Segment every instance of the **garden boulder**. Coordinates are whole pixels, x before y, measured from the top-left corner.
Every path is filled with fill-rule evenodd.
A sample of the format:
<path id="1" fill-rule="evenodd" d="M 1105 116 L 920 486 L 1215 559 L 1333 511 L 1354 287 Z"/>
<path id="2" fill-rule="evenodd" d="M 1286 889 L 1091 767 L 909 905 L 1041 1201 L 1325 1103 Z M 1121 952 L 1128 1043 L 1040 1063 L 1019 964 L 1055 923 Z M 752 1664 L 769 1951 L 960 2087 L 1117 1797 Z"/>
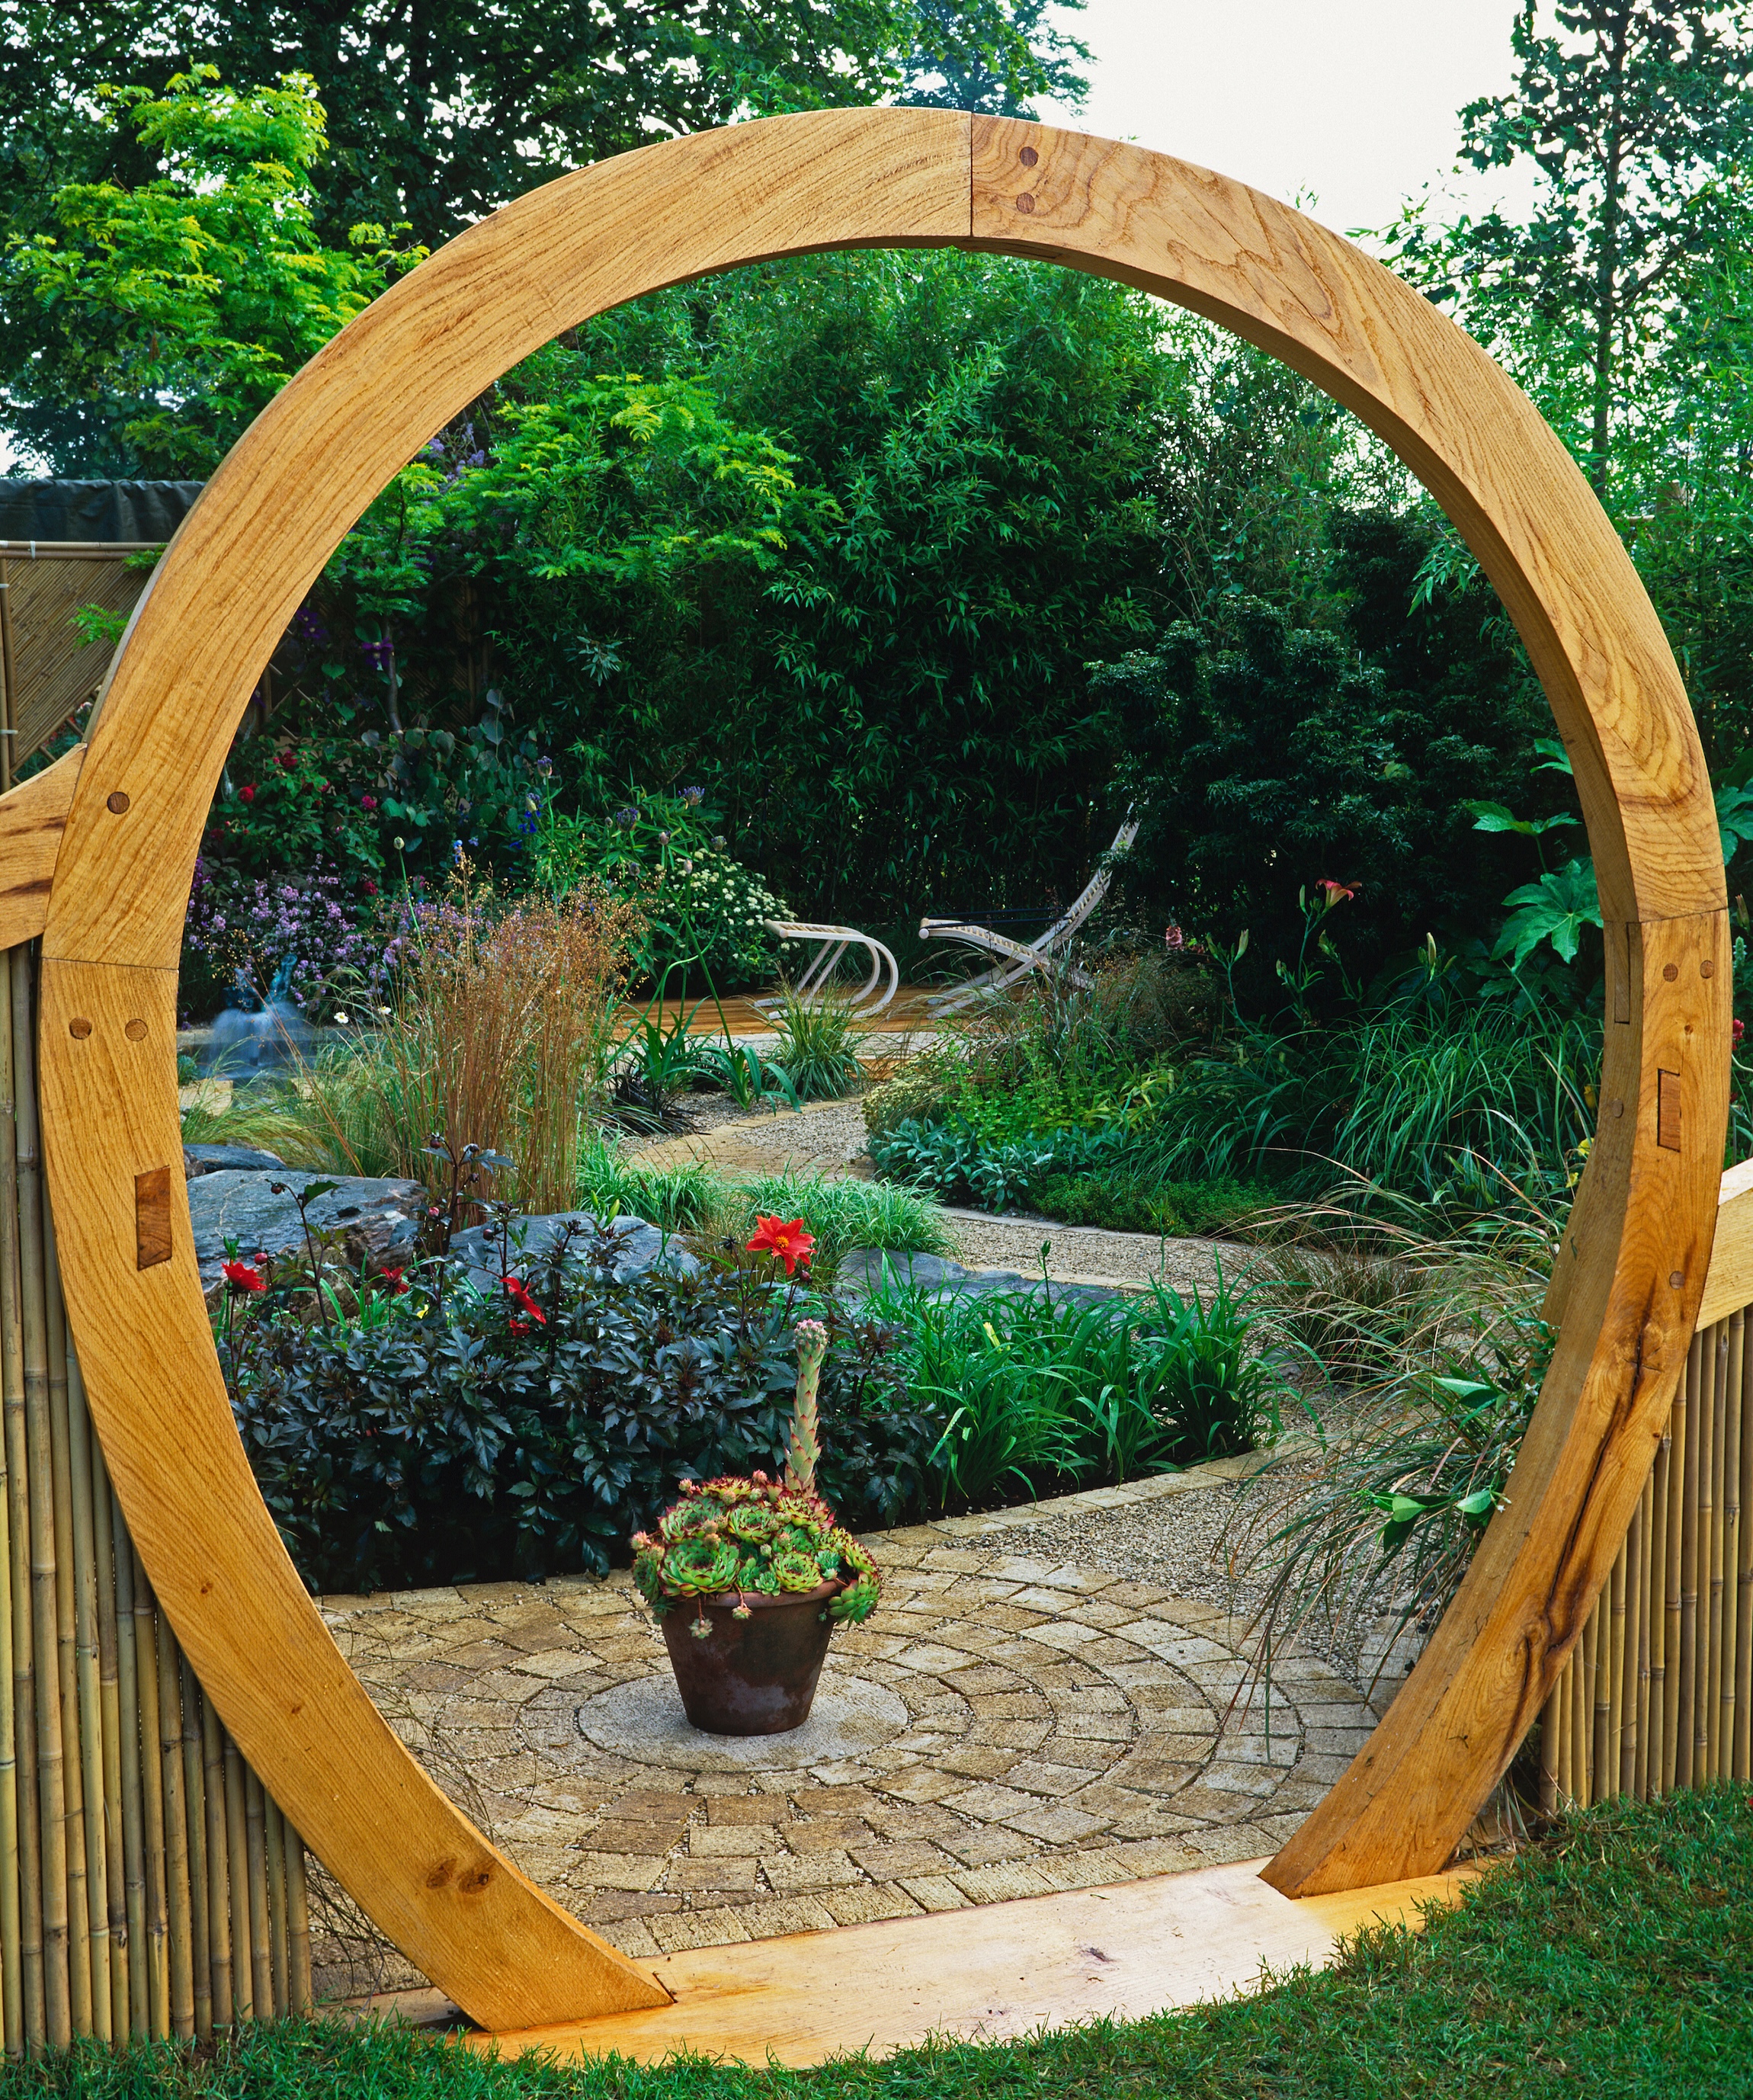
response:
<path id="1" fill-rule="evenodd" d="M 187 1185 L 196 1256 L 205 1290 L 218 1282 L 227 1239 L 235 1240 L 245 1259 L 263 1252 L 279 1257 L 302 1251 L 305 1236 L 293 1195 L 273 1193 L 274 1176 L 259 1168 L 226 1167 L 199 1174 Z M 310 1205 L 311 1224 L 324 1233 L 339 1233 L 348 1264 L 375 1267 L 412 1259 L 419 1215 L 427 1199 L 421 1184 L 410 1180 L 350 1176 L 337 1179 L 332 1190 Z M 288 1191 L 320 1178 L 302 1169 L 282 1169 Z"/>
<path id="2" fill-rule="evenodd" d="M 621 1215 L 609 1227 L 615 1243 L 613 1273 L 623 1279 L 662 1267 L 678 1274 L 698 1274 L 701 1264 L 677 1238 L 636 1216 Z M 509 1251 L 513 1269 L 529 1270 L 548 1254 L 557 1238 L 570 1225 L 576 1229 L 572 1246 L 581 1253 L 593 1246 L 602 1222 L 588 1211 L 570 1211 L 519 1218 L 512 1225 Z M 478 1226 L 456 1233 L 451 1243 L 451 1257 L 466 1262 L 468 1279 L 478 1289 L 496 1288 L 501 1276 L 500 1235 L 496 1227 Z"/>
<path id="3" fill-rule="evenodd" d="M 288 1171 L 284 1160 L 267 1151 L 240 1145 L 186 1145 L 183 1147 L 186 1178 L 190 1180 L 223 1171 L 285 1173 Z"/>

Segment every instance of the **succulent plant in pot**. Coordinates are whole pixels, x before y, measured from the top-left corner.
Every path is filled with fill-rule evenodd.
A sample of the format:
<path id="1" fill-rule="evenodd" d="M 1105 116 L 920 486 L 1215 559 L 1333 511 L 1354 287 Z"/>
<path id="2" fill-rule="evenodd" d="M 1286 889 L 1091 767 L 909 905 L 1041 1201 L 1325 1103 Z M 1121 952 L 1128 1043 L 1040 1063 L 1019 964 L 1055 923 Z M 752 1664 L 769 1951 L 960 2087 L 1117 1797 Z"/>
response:
<path id="1" fill-rule="evenodd" d="M 772 1480 L 764 1473 L 682 1485 L 682 1493 L 650 1533 L 635 1537 L 634 1581 L 658 1618 L 686 1714 L 692 1726 L 706 1732 L 737 1736 L 779 1733 L 800 1727 L 808 1718 L 833 1628 L 865 1619 L 878 1602 L 881 1577 L 872 1558 L 815 1493 L 817 1385 L 827 1339 L 819 1322 L 799 1322 L 798 1402 L 784 1480 Z"/>

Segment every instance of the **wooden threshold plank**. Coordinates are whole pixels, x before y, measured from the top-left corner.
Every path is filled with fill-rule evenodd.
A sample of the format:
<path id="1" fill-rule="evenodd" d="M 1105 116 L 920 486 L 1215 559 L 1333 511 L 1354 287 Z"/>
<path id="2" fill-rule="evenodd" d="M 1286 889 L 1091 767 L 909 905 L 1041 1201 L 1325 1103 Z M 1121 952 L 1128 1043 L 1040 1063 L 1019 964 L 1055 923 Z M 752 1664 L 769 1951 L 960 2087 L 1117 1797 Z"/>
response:
<path id="1" fill-rule="evenodd" d="M 612 2053 L 650 2062 L 684 2049 L 719 2058 L 804 2067 L 861 2049 L 879 2057 L 937 2036 L 995 2041 L 1106 2015 L 1130 2018 L 1240 1993 L 1298 1965 L 1325 1965 L 1344 1935 L 1374 1919 L 1418 1925 L 1420 1901 L 1456 1899 L 1467 1872 L 1293 1901 L 1259 1879 L 1262 1860 L 944 1912 L 678 1952 L 650 1965 L 675 1998 L 668 2007 L 467 2039 L 471 2046 L 511 2056 L 534 2049 L 568 2062 Z"/>

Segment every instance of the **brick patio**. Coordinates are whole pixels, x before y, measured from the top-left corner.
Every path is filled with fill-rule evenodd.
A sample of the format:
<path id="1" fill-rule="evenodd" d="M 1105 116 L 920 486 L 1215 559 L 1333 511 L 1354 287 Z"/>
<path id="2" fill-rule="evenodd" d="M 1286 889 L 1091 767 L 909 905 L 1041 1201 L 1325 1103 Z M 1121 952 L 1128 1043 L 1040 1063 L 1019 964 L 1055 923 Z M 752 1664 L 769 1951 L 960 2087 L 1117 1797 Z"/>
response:
<path id="1" fill-rule="evenodd" d="M 870 1541 L 887 1577 L 882 1606 L 866 1626 L 837 1632 L 808 1734 L 731 1745 L 680 1725 L 663 1640 L 623 1574 L 326 1599 L 324 1612 L 343 1650 L 398 1727 L 521 1868 L 575 1913 L 636 1957 L 975 1904 L 1267 1855 L 1295 1829 L 1370 1732 L 1375 1717 L 1359 1692 L 1315 1658 L 1290 1656 L 1275 1665 L 1270 1718 L 1261 1695 L 1231 1710 L 1244 1674 L 1238 1627 L 1218 1608 L 1092 1568 L 1023 1559 L 1004 1548 L 1005 1525 L 1038 1520 L 1048 1506 L 875 1535 Z M 1056 1505 L 1155 1498 L 1200 1477 L 1187 1474 Z"/>

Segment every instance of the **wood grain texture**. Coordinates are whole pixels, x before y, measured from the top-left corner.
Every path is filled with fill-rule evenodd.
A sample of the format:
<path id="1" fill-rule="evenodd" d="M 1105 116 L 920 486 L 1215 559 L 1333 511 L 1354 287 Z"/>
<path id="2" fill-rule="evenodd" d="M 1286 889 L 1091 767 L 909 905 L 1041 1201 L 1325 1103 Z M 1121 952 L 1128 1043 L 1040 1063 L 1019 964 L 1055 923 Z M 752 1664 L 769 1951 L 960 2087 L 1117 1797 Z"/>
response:
<path id="1" fill-rule="evenodd" d="M 0 951 L 38 938 L 44 929 L 54 874 L 67 816 L 84 757 L 84 746 L 77 747 L 41 773 L 0 796 Z"/>
<path id="2" fill-rule="evenodd" d="M 920 111 L 814 112 L 656 146 L 551 184 L 471 229 L 373 304 L 284 389 L 214 477 L 156 571 L 117 655 L 69 811 L 43 939 L 62 1026 L 42 1025 L 45 1115 L 56 1203 L 81 1259 L 68 1264 L 68 1295 L 99 1425 L 152 1578 L 227 1724 L 321 1857 L 409 1953 L 491 2027 L 528 2025 L 506 2010 L 533 1989 L 572 2014 L 607 2001 L 584 1935 L 550 1962 L 540 1899 L 496 1871 L 494 1931 L 448 1882 L 427 1888 L 439 1811 L 363 1698 L 340 1692 L 336 1658 L 275 1546 L 232 1432 L 187 1255 L 142 1273 L 117 1179 L 169 1158 L 175 1094 L 168 1057 L 134 1063 L 108 1042 L 130 999 L 169 1016 L 189 872 L 223 754 L 270 649 L 342 534 L 397 466 L 509 364 L 592 313 L 660 285 L 769 254 L 852 245 L 954 245 L 1048 258 L 1133 284 L 1207 315 L 1289 362 L 1365 419 L 1434 490 L 1495 583 L 1541 676 L 1576 770 L 1614 950 L 1606 1082 L 1623 1113 L 1601 1128 L 1553 1286 L 1563 1335 L 1504 1511 L 1491 1524 L 1468 1582 L 1376 1738 L 1270 1872 L 1275 1886 L 1302 1894 L 1399 1879 L 1439 1867 L 1533 1718 L 1612 1561 L 1673 1388 L 1706 1277 L 1726 1109 L 1729 983 L 1722 864 L 1701 748 L 1661 629 L 1620 545 L 1558 441 L 1500 369 L 1428 303 L 1337 236 L 1235 182 L 1165 157 L 1024 123 Z M 1657 1145 L 1659 1071 L 1676 1074 L 1680 1149 Z M 78 1043 L 64 1025 L 79 986 L 109 1048 Z M 284 1722 L 319 1693 L 348 1726 Z M 403 1820 L 410 1788 L 429 1821 Z"/>
<path id="3" fill-rule="evenodd" d="M 676 1953 L 654 1965 L 675 1998 L 670 2007 L 514 2034 L 469 2037 L 473 2047 L 511 2055 L 535 2049 L 563 2063 L 616 2054 L 650 2063 L 682 2048 L 764 2068 L 769 2058 L 800 2067 L 867 2049 L 879 2057 L 937 2036 L 998 2040 L 1108 2016 L 1130 2019 L 1257 1988 L 1264 1964 L 1280 1972 L 1301 1963 L 1326 1966 L 1343 1936 L 1376 1920 L 1420 1928 L 1423 1904 L 1456 1900 L 1469 1876 L 1460 1873 L 1301 1903 L 1287 1899 L 1263 1883 L 1257 1860 L 980 1907 Z"/>
<path id="4" fill-rule="evenodd" d="M 664 2003 L 663 1988 L 524 1879 L 429 1780 L 377 1713 L 305 1592 L 253 1482 L 209 1334 L 191 1335 L 183 1308 L 201 1302 L 186 1196 L 173 1188 L 169 1260 L 138 1267 L 136 1180 L 181 1158 L 175 1082 L 175 979 L 162 972 L 49 960 L 42 967 L 42 1083 L 60 1261 L 69 1304 L 82 1308 L 76 1330 L 89 1405 L 133 1538 L 185 1652 L 240 1749 L 319 1857 L 336 1861 L 352 1896 L 407 1957 L 478 2019 L 524 2008 L 531 2019 Z M 68 1128 L 95 1114 L 91 1143 L 68 1144 Z M 93 1284 L 100 1284 L 105 1307 L 94 1317 Z"/>

